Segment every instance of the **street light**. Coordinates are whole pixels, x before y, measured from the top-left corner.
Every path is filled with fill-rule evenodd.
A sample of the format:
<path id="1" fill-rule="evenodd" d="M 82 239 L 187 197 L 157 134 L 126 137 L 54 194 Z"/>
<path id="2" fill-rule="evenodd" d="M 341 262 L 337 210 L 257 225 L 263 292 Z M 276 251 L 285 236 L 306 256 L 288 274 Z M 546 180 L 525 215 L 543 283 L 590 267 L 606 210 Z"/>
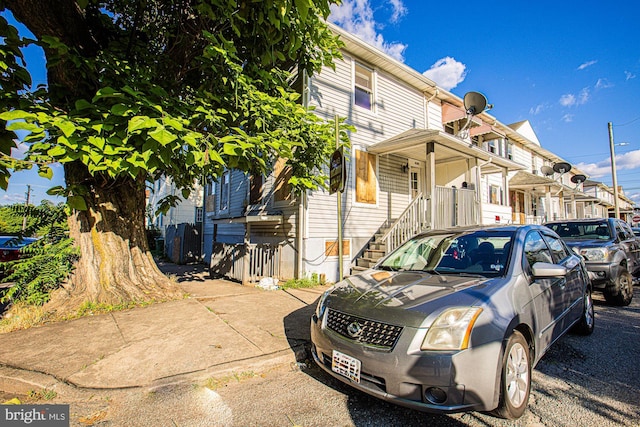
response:
<path id="1" fill-rule="evenodd" d="M 611 121 L 608 124 L 609 137 L 610 149 L 611 160 L 612 178 L 614 190 L 614 206 L 615 218 L 620 218 L 619 204 L 618 197 L 618 193 L 617 176 L 615 162 L 615 151 L 614 146 L 616 145 L 625 146 L 630 144 L 626 142 L 614 144 L 613 131 Z"/>

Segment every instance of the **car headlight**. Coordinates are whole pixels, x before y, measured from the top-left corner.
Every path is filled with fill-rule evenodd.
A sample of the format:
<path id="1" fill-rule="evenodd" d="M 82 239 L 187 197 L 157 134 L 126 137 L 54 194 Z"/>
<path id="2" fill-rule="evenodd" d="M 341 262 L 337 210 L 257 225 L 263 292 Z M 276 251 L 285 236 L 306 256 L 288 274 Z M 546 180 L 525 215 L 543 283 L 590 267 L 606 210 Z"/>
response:
<path id="1" fill-rule="evenodd" d="M 483 309 L 476 307 L 463 307 L 461 308 L 451 308 L 446 310 L 438 316 L 429 329 L 420 350 L 462 350 L 468 347 L 470 335 L 475 322 Z"/>
<path id="2" fill-rule="evenodd" d="M 330 291 L 325 291 L 320 298 L 317 305 L 315 313 L 317 318 L 321 319 L 326 309 L 326 304 L 325 306 L 326 300 L 327 298 L 330 293 Z"/>
<path id="3" fill-rule="evenodd" d="M 591 261 L 606 261 L 608 257 L 609 251 L 604 248 L 589 248 L 587 249 L 580 249 L 580 253 L 586 260 Z"/>

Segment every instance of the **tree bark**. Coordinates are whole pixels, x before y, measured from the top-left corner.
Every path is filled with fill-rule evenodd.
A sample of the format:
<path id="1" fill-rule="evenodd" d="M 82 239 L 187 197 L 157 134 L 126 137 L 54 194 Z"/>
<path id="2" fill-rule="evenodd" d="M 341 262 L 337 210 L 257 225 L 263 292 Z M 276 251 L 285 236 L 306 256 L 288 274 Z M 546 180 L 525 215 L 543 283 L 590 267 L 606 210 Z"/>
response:
<path id="1" fill-rule="evenodd" d="M 68 184 L 81 182 L 86 187 L 90 188 L 89 194 L 84 197 L 89 209 L 85 211 L 74 211 L 68 220 L 71 236 L 81 250 L 81 256 L 69 281 L 63 288 L 54 294 L 47 308 L 62 311 L 74 308 L 87 301 L 114 305 L 126 303 L 180 298 L 183 294 L 179 287 L 159 270 L 149 250 L 144 222 L 146 197 L 144 181 L 125 178 L 100 180 L 88 175 L 84 165 L 77 163 L 65 164 L 65 176 Z"/>
<path id="2" fill-rule="evenodd" d="M 64 165 L 66 183 L 69 188 L 80 185 L 89 190 L 84 196 L 88 211 L 74 211 L 69 218 L 70 235 L 80 249 L 81 257 L 70 279 L 63 288 L 53 294 L 48 308 L 63 311 L 72 310 L 87 301 L 97 303 L 114 304 L 179 298 L 183 294 L 177 285 L 159 271 L 149 251 L 144 223 L 146 199 L 144 176 L 135 179 L 128 176 L 116 178 L 89 174 L 86 166 L 78 161 Z M 54 36 L 86 57 L 95 55 L 106 35 L 102 33 L 98 22 L 87 23 L 87 18 L 74 0 L 0 0 L 0 6 L 6 6 L 39 40 L 44 36 Z M 91 99 L 95 94 L 95 82 L 89 82 L 70 64 L 60 62 L 47 68 L 51 102 L 63 110 L 78 99 Z M 46 57 L 52 53 L 45 50 Z"/>

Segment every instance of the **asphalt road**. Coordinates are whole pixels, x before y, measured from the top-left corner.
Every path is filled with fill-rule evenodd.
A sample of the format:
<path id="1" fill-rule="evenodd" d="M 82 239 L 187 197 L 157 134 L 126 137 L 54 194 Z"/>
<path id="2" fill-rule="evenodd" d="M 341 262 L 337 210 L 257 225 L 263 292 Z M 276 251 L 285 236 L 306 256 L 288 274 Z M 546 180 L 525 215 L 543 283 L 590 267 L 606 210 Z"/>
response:
<path id="1" fill-rule="evenodd" d="M 312 364 L 298 371 L 291 370 L 269 373 L 265 376 L 230 383 L 215 392 L 221 425 L 263 426 L 404 426 L 554 426 L 640 426 L 640 287 L 636 287 L 632 304 L 627 307 L 612 307 L 607 305 L 600 294 L 594 295 L 596 306 L 596 328 L 591 336 L 568 335 L 560 339 L 544 357 L 533 372 L 534 381 L 529 406 L 523 417 L 514 422 L 499 419 L 478 412 L 450 415 L 432 415 L 397 407 L 354 390 L 334 379 Z"/>
<path id="2" fill-rule="evenodd" d="M 640 287 L 636 287 L 632 304 L 627 307 L 613 307 L 606 305 L 601 295 L 595 295 L 596 309 L 596 325 L 594 333 L 588 337 L 569 335 L 560 339 L 534 370 L 532 392 L 528 409 L 518 421 L 507 421 L 477 412 L 449 415 L 432 415 L 395 406 L 354 390 L 329 376 L 312 363 L 303 363 L 266 372 L 240 372 L 235 376 L 217 380 L 216 386 L 209 388 L 202 384 L 181 384 L 154 390 L 125 390 L 105 392 L 70 390 L 48 403 L 70 403 L 72 426 L 302 426 L 435 426 L 480 426 L 575 427 L 640 426 L 640 420 L 640 302 Z"/>

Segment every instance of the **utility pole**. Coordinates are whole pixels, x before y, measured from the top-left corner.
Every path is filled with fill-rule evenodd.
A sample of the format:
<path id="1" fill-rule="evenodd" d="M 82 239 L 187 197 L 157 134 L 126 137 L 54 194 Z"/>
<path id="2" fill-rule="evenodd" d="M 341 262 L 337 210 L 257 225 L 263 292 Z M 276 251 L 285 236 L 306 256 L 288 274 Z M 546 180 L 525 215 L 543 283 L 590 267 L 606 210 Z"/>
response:
<path id="1" fill-rule="evenodd" d="M 617 175 L 616 171 L 614 142 L 613 131 L 611 122 L 608 122 L 608 128 L 611 160 L 612 178 L 614 194 L 614 204 L 615 218 L 620 218 L 618 194 Z"/>
<path id="2" fill-rule="evenodd" d="M 31 186 L 27 184 L 27 190 L 26 195 L 25 208 L 27 208 L 29 204 L 30 200 Z M 24 232 L 26 228 L 27 222 L 27 214 L 26 209 L 23 218 L 22 231 Z"/>

